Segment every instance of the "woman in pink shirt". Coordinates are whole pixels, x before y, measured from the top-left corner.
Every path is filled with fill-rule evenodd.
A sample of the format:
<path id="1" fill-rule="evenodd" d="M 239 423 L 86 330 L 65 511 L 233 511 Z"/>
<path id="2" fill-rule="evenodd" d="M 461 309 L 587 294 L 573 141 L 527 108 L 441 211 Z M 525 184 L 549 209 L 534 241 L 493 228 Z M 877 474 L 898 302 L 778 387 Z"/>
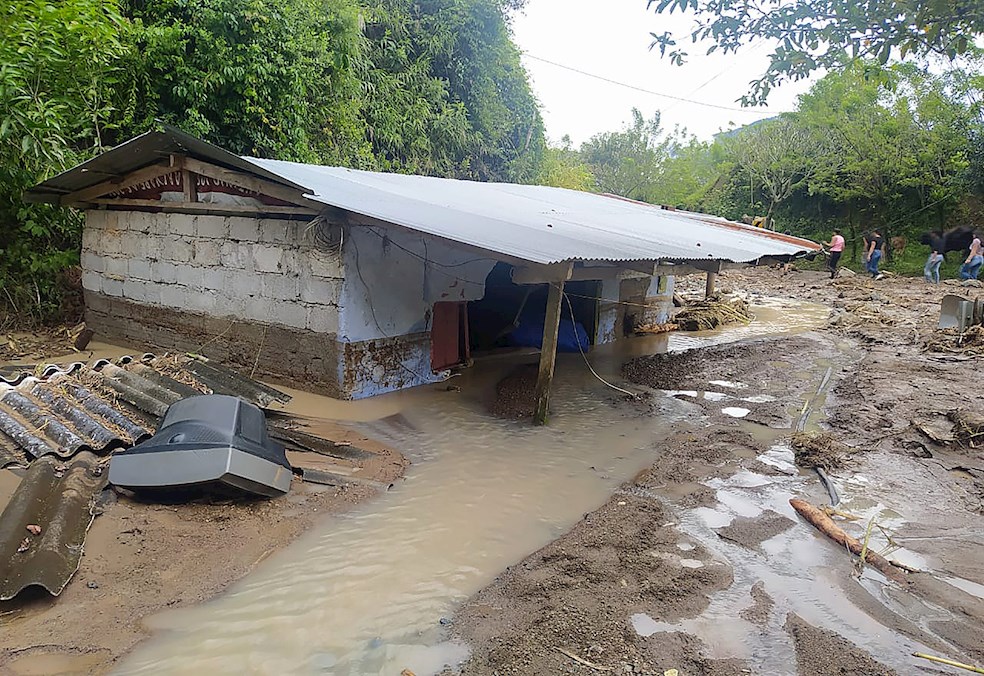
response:
<path id="1" fill-rule="evenodd" d="M 831 241 L 825 246 L 829 247 L 829 257 L 827 266 L 831 273 L 831 279 L 835 278 L 838 264 L 843 252 L 845 245 L 845 241 L 839 229 L 834 229 Z"/>

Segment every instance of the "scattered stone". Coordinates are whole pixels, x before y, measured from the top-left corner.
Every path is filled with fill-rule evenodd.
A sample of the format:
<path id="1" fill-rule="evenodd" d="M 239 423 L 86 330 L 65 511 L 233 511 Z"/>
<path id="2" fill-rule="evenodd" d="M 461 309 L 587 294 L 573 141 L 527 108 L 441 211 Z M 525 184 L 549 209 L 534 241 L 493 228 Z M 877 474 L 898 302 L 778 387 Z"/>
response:
<path id="1" fill-rule="evenodd" d="M 41 534 L 42 530 L 41 526 L 34 524 L 30 524 L 25 527 L 31 534 L 36 536 Z"/>

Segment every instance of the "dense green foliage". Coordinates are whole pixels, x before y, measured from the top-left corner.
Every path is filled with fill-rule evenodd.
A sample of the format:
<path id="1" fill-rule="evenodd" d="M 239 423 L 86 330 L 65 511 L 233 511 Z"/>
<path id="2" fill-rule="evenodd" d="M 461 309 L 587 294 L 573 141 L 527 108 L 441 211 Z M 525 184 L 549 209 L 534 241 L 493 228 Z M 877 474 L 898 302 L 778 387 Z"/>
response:
<path id="1" fill-rule="evenodd" d="M 797 111 L 718 135 L 712 143 L 702 143 L 679 132 L 665 133 L 656 120 L 645 124 L 638 112 L 624 130 L 599 135 L 560 156 L 569 169 L 585 165 L 594 175 L 592 189 L 737 219 L 766 216 L 777 229 L 827 242 L 834 227 L 843 229 L 855 256 L 863 234 L 877 227 L 886 237 L 907 236 L 909 259 L 893 261 L 899 271 L 919 272 L 928 250 L 917 243 L 922 232 L 966 224 L 984 225 L 984 152 L 984 79 L 976 68 L 933 75 L 910 64 L 890 66 L 862 62 L 821 79 L 799 102 Z M 555 167 L 551 174 L 562 177 L 563 171 Z"/>
<path id="2" fill-rule="evenodd" d="M 723 53 L 734 53 L 761 39 L 771 39 L 777 42 L 766 71 L 752 86 L 744 102 L 750 104 L 764 103 L 771 89 L 785 80 L 800 80 L 822 69 L 835 70 L 859 59 L 873 59 L 884 65 L 893 57 L 940 55 L 951 59 L 972 49 L 974 37 L 984 34 L 984 4 L 977 0 L 871 0 L 861 3 L 850 0 L 685 0 L 647 0 L 647 6 L 659 13 L 692 12 L 696 23 L 689 36 L 693 42 L 709 40 L 708 54 L 720 49 Z M 659 34 L 653 33 L 652 47 L 680 65 L 688 56 L 669 32 Z"/>
<path id="3" fill-rule="evenodd" d="M 19 197 L 26 188 L 162 121 L 238 153 L 316 163 L 487 180 L 530 182 L 539 174 L 545 148 L 543 124 L 507 23 L 507 11 L 523 4 L 518 0 L 58 0 L 9 0 L 0 11 L 0 234 L 0 305 L 41 318 L 57 309 L 57 272 L 79 258 L 79 216 L 63 209 L 25 205 Z"/>

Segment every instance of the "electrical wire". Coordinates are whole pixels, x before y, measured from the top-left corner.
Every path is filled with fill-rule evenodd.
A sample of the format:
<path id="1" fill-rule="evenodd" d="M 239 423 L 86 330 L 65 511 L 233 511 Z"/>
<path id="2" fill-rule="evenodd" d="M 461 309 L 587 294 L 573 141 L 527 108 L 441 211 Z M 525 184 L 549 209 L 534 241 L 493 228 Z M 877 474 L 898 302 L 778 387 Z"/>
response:
<path id="1" fill-rule="evenodd" d="M 575 335 L 575 339 L 577 343 L 579 351 L 587 367 L 594 377 L 609 388 L 625 394 L 637 400 L 640 395 L 621 388 L 607 381 L 596 372 L 591 365 L 585 353 L 581 344 L 580 336 Z M 571 317 L 572 325 L 576 326 L 576 319 L 575 321 L 573 306 L 566 292 L 561 291 L 567 303 Z"/>
<path id="2" fill-rule="evenodd" d="M 531 59 L 538 61 L 594 79 L 643 93 L 669 99 L 675 101 L 728 111 L 770 116 L 790 111 L 762 110 L 725 106 L 691 99 L 655 91 L 644 88 L 585 71 L 537 56 L 524 51 L 523 55 Z"/>

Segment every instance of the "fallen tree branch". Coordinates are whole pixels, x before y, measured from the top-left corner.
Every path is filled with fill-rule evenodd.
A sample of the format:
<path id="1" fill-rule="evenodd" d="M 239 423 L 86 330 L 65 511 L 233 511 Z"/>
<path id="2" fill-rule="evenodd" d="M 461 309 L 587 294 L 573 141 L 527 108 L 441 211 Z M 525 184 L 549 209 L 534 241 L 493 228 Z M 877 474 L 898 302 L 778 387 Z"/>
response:
<path id="1" fill-rule="evenodd" d="M 944 658 L 937 657 L 922 653 L 914 652 L 912 655 L 919 658 L 967 670 L 975 673 L 984 674 L 984 669 L 974 666 L 965 664 Z"/>
<path id="2" fill-rule="evenodd" d="M 872 551 L 866 551 L 861 542 L 849 535 L 842 529 L 828 516 L 824 512 L 803 500 L 794 498 L 789 501 L 790 505 L 806 520 L 821 532 L 856 555 L 864 555 L 864 561 L 879 571 L 887 577 L 899 583 L 907 583 L 906 578 L 902 571 L 882 556 Z"/>
<path id="3" fill-rule="evenodd" d="M 584 659 L 573 653 L 563 648 L 555 646 L 554 649 L 575 661 L 583 665 L 598 671 L 612 671 L 613 667 L 606 666 L 597 664 Z"/>

